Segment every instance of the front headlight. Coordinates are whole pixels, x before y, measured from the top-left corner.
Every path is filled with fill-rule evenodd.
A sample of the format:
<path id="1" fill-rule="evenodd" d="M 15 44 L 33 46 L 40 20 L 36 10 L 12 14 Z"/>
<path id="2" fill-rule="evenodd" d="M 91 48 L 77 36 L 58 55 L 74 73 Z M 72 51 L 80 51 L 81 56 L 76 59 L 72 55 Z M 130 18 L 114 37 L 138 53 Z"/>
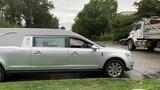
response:
<path id="1" fill-rule="evenodd" d="M 124 54 L 128 57 L 132 57 L 132 54 L 130 53 L 126 53 Z"/>

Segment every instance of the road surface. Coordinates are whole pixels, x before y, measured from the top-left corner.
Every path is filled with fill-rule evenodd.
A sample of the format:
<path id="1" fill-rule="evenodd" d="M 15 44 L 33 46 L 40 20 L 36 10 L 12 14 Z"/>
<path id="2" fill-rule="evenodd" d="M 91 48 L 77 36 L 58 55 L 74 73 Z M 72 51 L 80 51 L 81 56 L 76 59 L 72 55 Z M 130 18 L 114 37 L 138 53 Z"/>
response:
<path id="1" fill-rule="evenodd" d="M 126 77 L 132 79 L 160 79 L 160 49 L 156 49 L 155 51 L 150 51 L 152 52 L 145 50 L 147 49 L 141 48 L 137 48 L 137 50 L 133 51 L 132 52 L 135 62 L 134 70 L 125 73 Z M 127 49 L 127 46 L 116 45 L 112 44 L 114 45 L 107 45 L 109 46 L 116 47 L 120 47 L 126 49 Z"/>

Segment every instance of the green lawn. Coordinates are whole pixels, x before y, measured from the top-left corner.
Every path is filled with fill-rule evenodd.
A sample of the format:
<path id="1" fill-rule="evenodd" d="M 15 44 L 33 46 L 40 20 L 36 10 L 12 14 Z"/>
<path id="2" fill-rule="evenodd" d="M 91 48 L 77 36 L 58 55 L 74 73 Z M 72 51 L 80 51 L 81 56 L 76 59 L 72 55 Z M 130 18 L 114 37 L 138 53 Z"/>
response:
<path id="1" fill-rule="evenodd" d="M 69 80 L 58 80 L 40 81 L 33 81 L 19 82 L 21 81 L 15 82 L 8 82 L 0 83 L 0 90 L 130 90 L 137 89 L 154 90 L 160 90 L 160 80 L 148 80 L 138 81 L 123 79 L 106 79 L 102 78 L 104 79 L 91 79 Z"/>

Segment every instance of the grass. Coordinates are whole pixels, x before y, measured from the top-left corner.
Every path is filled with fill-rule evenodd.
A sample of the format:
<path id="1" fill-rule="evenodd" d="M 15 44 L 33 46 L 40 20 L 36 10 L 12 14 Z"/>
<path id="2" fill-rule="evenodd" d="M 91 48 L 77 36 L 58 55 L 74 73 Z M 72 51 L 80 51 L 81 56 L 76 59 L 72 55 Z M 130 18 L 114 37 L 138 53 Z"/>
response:
<path id="1" fill-rule="evenodd" d="M 12 82 L 0 83 L 0 90 L 130 90 L 137 89 L 154 90 L 160 90 L 160 80 L 147 80 L 137 81 L 125 79 L 106 79 L 102 78 L 104 79 L 89 79 L 65 80 L 58 80 L 40 81 L 35 81 L 17 82 Z"/>

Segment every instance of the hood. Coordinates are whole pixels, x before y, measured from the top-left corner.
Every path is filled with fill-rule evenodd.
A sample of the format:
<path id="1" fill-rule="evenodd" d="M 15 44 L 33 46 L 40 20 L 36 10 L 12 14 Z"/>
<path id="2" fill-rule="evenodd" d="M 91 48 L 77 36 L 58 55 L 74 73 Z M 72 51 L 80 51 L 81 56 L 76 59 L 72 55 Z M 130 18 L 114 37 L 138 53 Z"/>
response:
<path id="1" fill-rule="evenodd" d="M 129 53 L 131 52 L 125 49 L 121 48 L 107 47 L 109 46 L 101 48 L 101 50 L 105 52 L 105 51 L 109 52 L 108 51 L 114 52 L 125 53 Z"/>

